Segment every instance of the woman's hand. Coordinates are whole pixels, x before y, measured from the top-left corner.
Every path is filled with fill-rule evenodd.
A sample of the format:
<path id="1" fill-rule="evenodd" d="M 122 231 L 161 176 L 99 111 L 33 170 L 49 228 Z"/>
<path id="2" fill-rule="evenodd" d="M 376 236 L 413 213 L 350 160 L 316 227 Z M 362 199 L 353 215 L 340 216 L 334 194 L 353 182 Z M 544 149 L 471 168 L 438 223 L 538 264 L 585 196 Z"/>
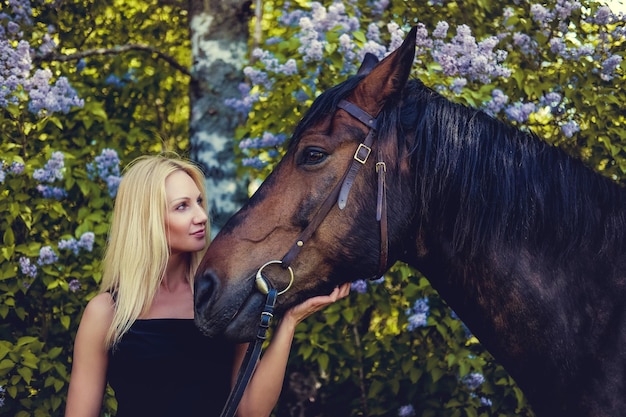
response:
<path id="1" fill-rule="evenodd" d="M 295 325 L 297 324 L 314 313 L 335 302 L 340 299 L 345 298 L 350 292 L 351 283 L 345 283 L 340 286 L 336 287 L 331 294 L 324 296 L 318 296 L 307 299 L 306 301 L 293 307 L 285 313 L 283 320 L 288 319 L 293 320 Z"/>

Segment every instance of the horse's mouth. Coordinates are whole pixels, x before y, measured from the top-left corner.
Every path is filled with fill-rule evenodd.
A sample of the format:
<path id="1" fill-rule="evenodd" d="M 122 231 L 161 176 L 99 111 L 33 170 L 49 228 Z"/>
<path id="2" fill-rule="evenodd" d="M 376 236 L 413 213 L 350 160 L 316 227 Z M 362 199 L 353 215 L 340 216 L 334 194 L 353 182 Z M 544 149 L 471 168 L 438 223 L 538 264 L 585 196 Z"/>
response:
<path id="1" fill-rule="evenodd" d="M 201 285 L 196 285 L 195 304 L 195 324 L 203 334 L 209 337 L 223 336 L 227 339 L 237 342 L 248 342 L 254 340 L 261 316 L 265 297 L 257 291 L 254 285 L 245 285 L 245 291 L 241 291 L 241 286 L 238 291 L 223 289 L 225 288 L 208 290 Z"/>

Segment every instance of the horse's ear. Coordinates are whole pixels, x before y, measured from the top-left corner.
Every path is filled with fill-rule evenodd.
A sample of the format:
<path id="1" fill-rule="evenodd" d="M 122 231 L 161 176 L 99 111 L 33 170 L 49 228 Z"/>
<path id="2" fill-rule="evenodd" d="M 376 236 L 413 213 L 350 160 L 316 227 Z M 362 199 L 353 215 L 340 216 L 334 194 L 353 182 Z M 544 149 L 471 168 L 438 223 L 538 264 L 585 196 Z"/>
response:
<path id="1" fill-rule="evenodd" d="M 377 57 L 371 53 L 367 52 L 364 57 L 362 62 L 358 70 L 357 75 L 364 75 L 369 74 L 379 61 Z"/>
<path id="2" fill-rule="evenodd" d="M 371 70 L 350 95 L 348 99 L 362 108 L 375 117 L 387 102 L 398 98 L 401 91 L 408 80 L 413 64 L 415 57 L 416 38 L 417 28 L 413 27 L 410 31 L 400 47 L 386 57 Z"/>

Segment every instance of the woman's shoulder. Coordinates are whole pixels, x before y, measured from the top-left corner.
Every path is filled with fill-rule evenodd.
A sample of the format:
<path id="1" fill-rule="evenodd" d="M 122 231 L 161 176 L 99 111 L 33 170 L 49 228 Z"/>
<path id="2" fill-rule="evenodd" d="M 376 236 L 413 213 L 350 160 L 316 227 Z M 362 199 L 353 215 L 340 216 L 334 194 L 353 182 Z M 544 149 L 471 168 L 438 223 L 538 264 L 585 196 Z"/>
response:
<path id="1" fill-rule="evenodd" d="M 91 321 L 110 324 L 114 314 L 114 302 L 110 293 L 104 292 L 95 296 L 88 302 L 83 314 L 83 318 Z"/>

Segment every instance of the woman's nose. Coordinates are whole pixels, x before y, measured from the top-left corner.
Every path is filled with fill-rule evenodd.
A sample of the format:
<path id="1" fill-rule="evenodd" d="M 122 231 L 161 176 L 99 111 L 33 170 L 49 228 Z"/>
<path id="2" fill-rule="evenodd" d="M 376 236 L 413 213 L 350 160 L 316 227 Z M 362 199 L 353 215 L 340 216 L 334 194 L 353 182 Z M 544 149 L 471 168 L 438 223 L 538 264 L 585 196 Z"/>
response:
<path id="1" fill-rule="evenodd" d="M 206 212 L 205 212 L 204 208 L 200 207 L 198 207 L 195 215 L 194 218 L 195 223 L 200 224 L 205 223 L 208 221 L 208 217 Z"/>

